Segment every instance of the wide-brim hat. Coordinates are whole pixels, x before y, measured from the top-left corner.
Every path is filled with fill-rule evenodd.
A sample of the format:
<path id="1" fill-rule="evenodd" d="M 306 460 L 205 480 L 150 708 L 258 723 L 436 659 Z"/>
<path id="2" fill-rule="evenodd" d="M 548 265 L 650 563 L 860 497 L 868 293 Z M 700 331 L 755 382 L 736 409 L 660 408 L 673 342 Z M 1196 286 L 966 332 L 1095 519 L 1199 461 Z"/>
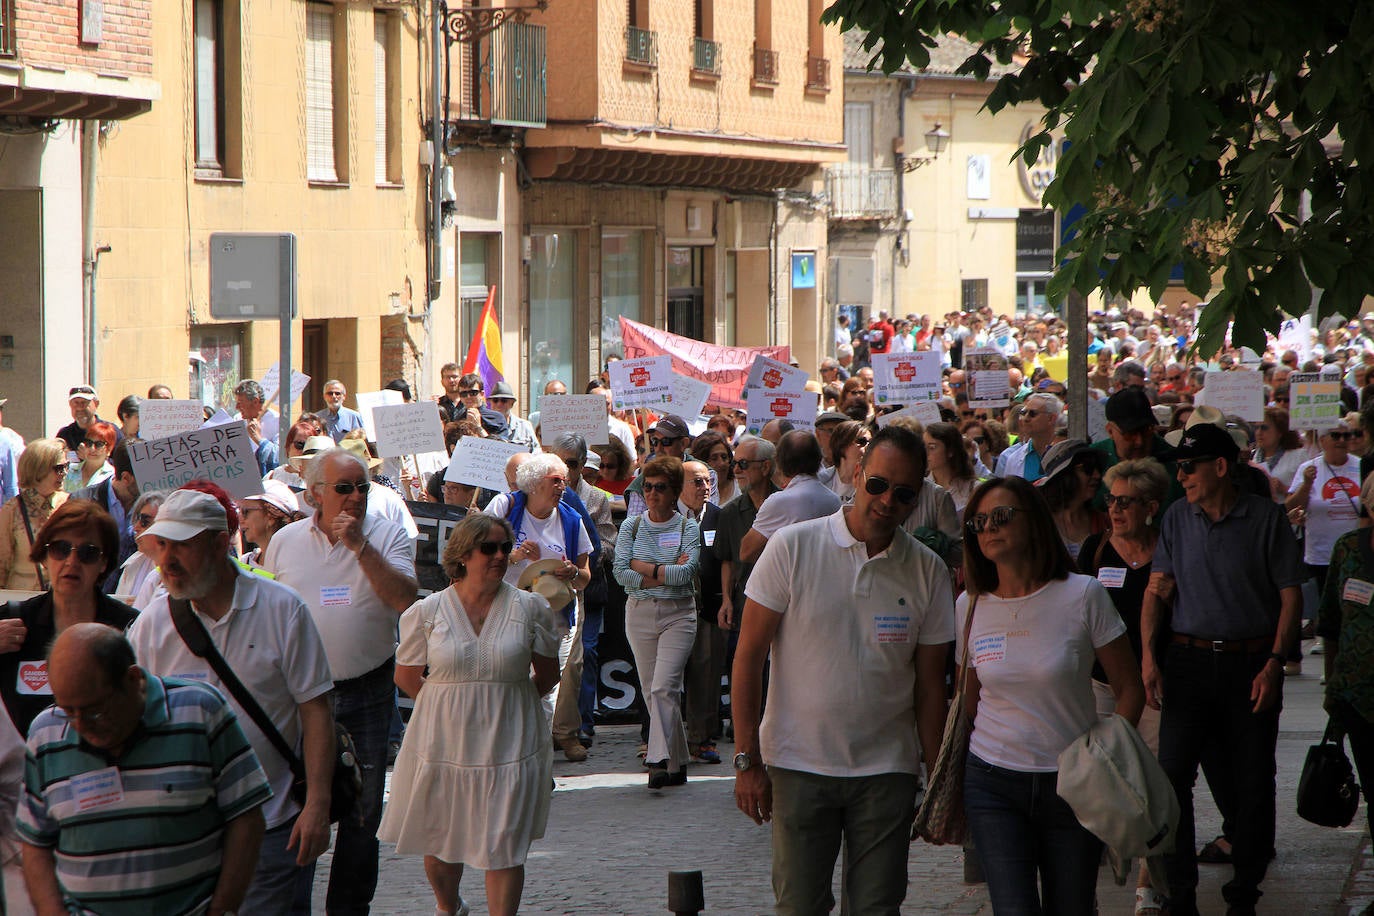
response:
<path id="1" fill-rule="evenodd" d="M 375 469 L 383 463 L 383 459 L 372 456 L 365 441 L 361 439 L 346 439 L 338 443 L 339 447 L 345 449 L 366 463 L 369 470 Z"/>
<path id="2" fill-rule="evenodd" d="M 301 455 L 290 457 L 288 462 L 292 469 L 301 474 L 306 462 L 314 458 L 316 454 L 335 448 L 336 444 L 330 436 L 323 435 L 306 438 Z"/>
<path id="3" fill-rule="evenodd" d="M 286 484 L 274 479 L 268 479 L 263 482 L 264 493 L 241 498 L 238 502 L 258 501 L 274 507 L 288 517 L 299 510 L 299 502 L 294 492 Z"/>
<path id="4" fill-rule="evenodd" d="M 518 588 L 540 595 L 546 599 L 554 610 L 560 610 L 575 599 L 575 592 L 570 583 L 557 577 L 554 573 L 562 569 L 565 561 L 560 558 L 550 558 L 532 562 L 521 574 L 517 583 Z"/>
<path id="5" fill-rule="evenodd" d="M 1065 473 L 1082 459 L 1087 458 L 1094 464 L 1099 471 L 1104 471 L 1108 455 L 1101 451 L 1093 448 L 1085 440 L 1066 440 L 1052 445 L 1042 459 L 1042 476 L 1035 481 L 1035 486 L 1043 486 L 1053 479 Z"/>

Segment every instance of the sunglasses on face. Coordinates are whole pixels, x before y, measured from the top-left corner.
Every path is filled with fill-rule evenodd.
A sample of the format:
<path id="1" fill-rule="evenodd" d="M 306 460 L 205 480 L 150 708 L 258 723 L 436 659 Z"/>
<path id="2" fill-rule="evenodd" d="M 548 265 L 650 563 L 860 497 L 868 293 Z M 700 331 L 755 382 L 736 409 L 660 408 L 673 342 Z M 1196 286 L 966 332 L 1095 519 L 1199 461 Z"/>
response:
<path id="1" fill-rule="evenodd" d="M 102 547 L 92 543 L 77 545 L 65 540 L 55 540 L 49 542 L 45 548 L 48 555 L 60 562 L 65 561 L 75 551 L 78 560 L 83 564 L 90 565 L 99 561 L 103 555 Z"/>
<path id="2" fill-rule="evenodd" d="M 656 448 L 663 446 L 668 446 L 675 442 L 682 437 L 650 437 L 648 441 L 651 447 Z"/>
<path id="3" fill-rule="evenodd" d="M 1194 459 L 1182 459 L 1177 462 L 1177 468 L 1179 472 L 1185 475 L 1192 475 L 1200 465 L 1217 459 L 1213 458 L 1196 458 Z"/>
<path id="4" fill-rule="evenodd" d="M 987 513 L 978 513 L 966 521 L 965 526 L 968 532 L 975 535 L 980 534 L 987 530 L 996 531 L 1011 522 L 1015 514 L 1024 510 L 1010 506 L 997 506 Z"/>
<path id="5" fill-rule="evenodd" d="M 481 395 L 481 389 L 460 389 L 459 392 L 460 397 L 475 397 Z"/>
<path id="6" fill-rule="evenodd" d="M 56 464 L 52 466 L 52 472 L 65 475 L 68 470 L 68 466 L 65 462 L 60 464 Z"/>
<path id="7" fill-rule="evenodd" d="M 731 463 L 734 469 L 738 471 L 742 471 L 746 470 L 752 465 L 762 464 L 764 459 L 748 459 L 736 458 Z"/>
<path id="8" fill-rule="evenodd" d="M 854 443 L 856 445 L 862 449 L 867 447 L 871 442 L 871 437 L 865 436 L 855 438 Z"/>
<path id="9" fill-rule="evenodd" d="M 647 493 L 666 493 L 670 491 L 670 484 L 663 482 L 646 482 L 643 486 L 643 490 Z"/>
<path id="10" fill-rule="evenodd" d="M 563 487 L 567 487 L 567 478 L 560 476 L 551 475 L 544 478 L 545 482 L 551 482 L 558 486 Z"/>
<path id="11" fill-rule="evenodd" d="M 361 494 L 366 495 L 371 486 L 370 482 L 363 482 L 357 483 L 344 481 L 346 482 L 337 482 L 328 486 L 331 486 L 335 493 L 345 496 L 351 495 L 356 491 Z"/>
<path id="12" fill-rule="evenodd" d="M 1353 437 L 1351 433 L 1347 431 L 1334 431 L 1327 433 L 1328 437 L 1337 442 L 1343 442 Z"/>
<path id="13" fill-rule="evenodd" d="M 107 447 L 106 443 L 102 441 L 86 439 L 81 443 L 89 449 L 95 449 Z"/>
<path id="14" fill-rule="evenodd" d="M 1034 419 L 1045 413 L 1045 411 L 1029 408 L 1024 408 L 1021 412 L 1021 416 L 1027 419 Z"/>
<path id="15" fill-rule="evenodd" d="M 504 555 L 509 556 L 513 549 L 514 545 L 511 540 L 506 540 L 502 541 L 483 541 L 478 545 L 478 549 L 484 556 L 494 556 L 499 551 Z"/>
<path id="16" fill-rule="evenodd" d="M 902 485 L 893 486 L 889 481 L 884 478 L 876 476 L 866 476 L 865 485 L 865 491 L 871 496 L 880 496 L 887 492 L 891 489 L 896 500 L 900 503 L 906 505 L 912 504 L 916 501 L 918 494 L 916 490 L 910 487 Z"/>
<path id="17" fill-rule="evenodd" d="M 986 436 L 973 436 L 968 438 L 970 439 L 968 440 L 978 445 L 986 445 L 988 440 Z"/>
<path id="18" fill-rule="evenodd" d="M 1135 496 L 1117 496 L 1109 494 L 1104 498 L 1107 509 L 1119 508 L 1125 510 L 1130 508 L 1135 505 L 1139 504 L 1143 505 L 1145 501 L 1143 498 Z"/>

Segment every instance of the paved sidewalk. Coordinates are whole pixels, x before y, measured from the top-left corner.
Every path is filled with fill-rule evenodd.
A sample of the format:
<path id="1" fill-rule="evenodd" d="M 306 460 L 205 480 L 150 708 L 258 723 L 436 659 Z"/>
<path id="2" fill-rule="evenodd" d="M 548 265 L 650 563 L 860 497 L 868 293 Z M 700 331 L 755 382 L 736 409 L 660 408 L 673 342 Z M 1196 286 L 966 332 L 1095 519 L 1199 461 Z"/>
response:
<path id="1" fill-rule="evenodd" d="M 636 916 L 666 912 L 667 872 L 679 868 L 699 869 L 704 873 L 706 913 L 771 914 L 769 828 L 757 827 L 734 808 L 730 764 L 692 767 L 687 786 L 651 793 L 636 755 L 637 727 L 602 727 L 587 762 L 575 765 L 555 757 L 556 784 L 548 835 L 534 845 L 529 859 L 522 914 L 628 914 Z M 1264 884 L 1260 912 L 1353 916 L 1374 899 L 1374 853 L 1366 833 L 1363 807 L 1352 827 L 1337 831 L 1308 824 L 1293 813 L 1296 785 L 1307 747 L 1319 740 L 1326 719 L 1320 707 L 1320 656 L 1306 659 L 1306 675 L 1288 679 L 1278 750 L 1278 855 Z M 962 883 L 962 851 L 917 843 L 913 844 L 909 867 L 910 887 L 904 914 L 992 914 L 984 888 Z M 435 910 L 419 857 L 400 857 L 384 845 L 380 885 L 372 912 L 378 916 L 431 916 Z M 1100 872 L 1099 897 L 1102 916 L 1131 916 L 1134 888 L 1114 886 L 1109 868 Z M 1200 906 L 1205 916 L 1225 913 L 1219 887 L 1229 878 L 1229 866 L 1201 866 Z M 1219 832 L 1219 822 L 1204 788 L 1198 793 L 1199 844 Z M 461 886 L 474 914 L 487 914 L 480 871 L 469 871 Z M 323 913 L 324 884 L 317 880 L 315 913 Z M 329 855 L 321 860 L 321 874 L 327 875 Z M 729 759 L 730 746 L 721 744 L 722 757 Z"/>

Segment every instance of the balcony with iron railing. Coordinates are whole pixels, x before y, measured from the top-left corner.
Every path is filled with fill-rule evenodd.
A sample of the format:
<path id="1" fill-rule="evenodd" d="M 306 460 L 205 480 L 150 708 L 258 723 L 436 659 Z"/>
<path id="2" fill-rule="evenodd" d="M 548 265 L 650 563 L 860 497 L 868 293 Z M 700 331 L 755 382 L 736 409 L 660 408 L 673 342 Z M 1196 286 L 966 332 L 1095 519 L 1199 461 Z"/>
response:
<path id="1" fill-rule="evenodd" d="M 16 53 L 16 23 L 15 0 L 0 0 L 0 58 L 14 57 Z"/>
<path id="2" fill-rule="evenodd" d="M 753 83 L 757 86 L 776 86 L 778 82 L 778 51 L 762 48 L 755 45 L 753 57 Z"/>
<path id="3" fill-rule="evenodd" d="M 459 73 L 454 115 L 458 121 L 509 127 L 544 127 L 546 123 L 546 64 L 545 27 L 526 23 L 507 22 L 479 43 L 464 43 L 457 46 Z"/>
<path id="4" fill-rule="evenodd" d="M 693 62 L 692 69 L 694 74 L 701 75 L 718 76 L 720 72 L 720 44 L 715 41 L 695 36 L 693 40 Z"/>
<path id="5" fill-rule="evenodd" d="M 850 164 L 842 164 L 826 168 L 826 189 L 830 204 L 830 218 L 838 220 L 882 220 L 896 217 L 898 175 L 891 169 L 880 169 Z"/>
<path id="6" fill-rule="evenodd" d="M 629 26 L 626 30 L 626 40 L 625 61 L 630 64 L 645 68 L 657 68 L 657 32 Z"/>
<path id="7" fill-rule="evenodd" d="M 830 88 L 830 60 L 823 58 L 808 56 L 806 89 L 811 92 L 828 92 Z"/>

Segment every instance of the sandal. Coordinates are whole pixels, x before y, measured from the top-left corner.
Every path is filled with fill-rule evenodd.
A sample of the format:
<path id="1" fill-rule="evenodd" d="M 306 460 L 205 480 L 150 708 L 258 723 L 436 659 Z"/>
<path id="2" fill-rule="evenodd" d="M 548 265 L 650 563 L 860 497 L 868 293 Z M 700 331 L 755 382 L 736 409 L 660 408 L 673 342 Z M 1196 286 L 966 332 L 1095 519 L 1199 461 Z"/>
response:
<path id="1" fill-rule="evenodd" d="M 1204 845 L 1197 855 L 1197 863 L 1202 864 L 1232 864 L 1232 855 L 1230 851 L 1223 848 L 1219 842 L 1226 840 L 1223 834 Z"/>
<path id="2" fill-rule="evenodd" d="M 1162 916 L 1164 909 L 1166 898 L 1152 887 L 1137 887 L 1135 893 L 1135 916 Z"/>
<path id="3" fill-rule="evenodd" d="M 704 742 L 699 745 L 696 751 L 692 756 L 694 761 L 709 764 L 718 764 L 722 761 L 714 742 Z"/>

